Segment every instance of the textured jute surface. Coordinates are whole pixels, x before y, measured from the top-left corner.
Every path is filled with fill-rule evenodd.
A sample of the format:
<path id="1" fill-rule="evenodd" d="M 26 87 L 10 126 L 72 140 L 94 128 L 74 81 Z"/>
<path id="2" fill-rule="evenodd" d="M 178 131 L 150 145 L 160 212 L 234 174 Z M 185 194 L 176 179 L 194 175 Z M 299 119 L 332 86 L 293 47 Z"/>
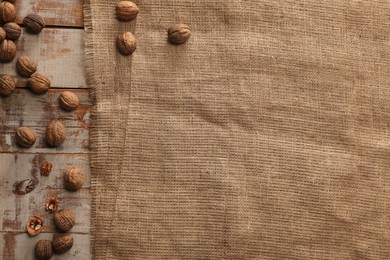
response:
<path id="1" fill-rule="evenodd" d="M 88 81 L 96 89 L 91 144 L 95 153 L 92 157 L 93 189 L 92 221 L 93 229 L 93 255 L 98 259 L 390 259 L 390 2 L 382 0 L 273 1 L 269 0 L 149 0 L 135 2 L 141 7 L 136 23 L 119 23 L 115 18 L 115 1 L 87 0 L 85 6 Z M 192 28 L 193 35 L 186 44 L 176 47 L 167 42 L 166 29 L 175 22 L 185 22 Z M 115 46 L 117 33 L 127 31 L 135 32 L 139 47 L 131 58 L 118 55 Z"/>

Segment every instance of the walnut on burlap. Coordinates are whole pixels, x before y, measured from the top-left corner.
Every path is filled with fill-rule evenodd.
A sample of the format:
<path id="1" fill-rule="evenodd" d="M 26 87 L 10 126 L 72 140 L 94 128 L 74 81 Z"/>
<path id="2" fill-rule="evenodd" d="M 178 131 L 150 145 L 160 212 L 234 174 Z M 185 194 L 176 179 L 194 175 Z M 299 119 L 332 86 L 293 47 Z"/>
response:
<path id="1" fill-rule="evenodd" d="M 87 0 L 85 4 L 87 69 L 89 84 L 94 87 L 96 102 L 91 132 L 92 158 L 92 215 L 93 235 L 92 250 L 94 259 L 390 259 L 390 3 L 384 0 L 305 0 L 301 1 L 251 0 L 149 0 L 135 2 L 141 7 L 138 18 L 131 23 L 120 23 L 115 18 L 115 1 Z M 115 39 L 118 33 L 129 30 L 135 32 L 139 47 L 131 58 L 121 56 L 115 49 Z M 175 46 L 167 42 L 166 29 L 175 22 L 184 22 L 192 28 L 193 35 L 185 45 Z"/>

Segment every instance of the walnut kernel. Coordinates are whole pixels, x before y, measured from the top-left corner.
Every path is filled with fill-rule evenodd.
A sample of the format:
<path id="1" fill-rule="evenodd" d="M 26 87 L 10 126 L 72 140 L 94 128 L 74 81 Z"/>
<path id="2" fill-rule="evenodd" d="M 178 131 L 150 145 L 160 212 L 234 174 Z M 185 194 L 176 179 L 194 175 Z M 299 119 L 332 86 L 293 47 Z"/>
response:
<path id="1" fill-rule="evenodd" d="M 42 232 L 43 226 L 43 222 L 42 218 L 38 216 L 33 216 L 27 223 L 27 232 L 28 232 L 30 236 L 35 236 Z"/>
<path id="2" fill-rule="evenodd" d="M 46 202 L 45 206 L 45 210 L 49 212 L 49 213 L 53 213 L 57 211 L 59 204 L 59 200 L 54 197 L 52 197 Z"/>

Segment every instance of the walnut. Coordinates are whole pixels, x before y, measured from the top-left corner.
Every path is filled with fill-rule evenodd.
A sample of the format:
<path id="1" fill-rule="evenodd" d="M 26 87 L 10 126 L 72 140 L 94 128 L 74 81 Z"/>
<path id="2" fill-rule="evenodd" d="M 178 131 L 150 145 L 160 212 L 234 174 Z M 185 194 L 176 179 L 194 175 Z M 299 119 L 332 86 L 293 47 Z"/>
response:
<path id="1" fill-rule="evenodd" d="M 49 176 L 52 170 L 53 166 L 53 164 L 45 160 L 44 160 L 41 165 L 40 172 L 41 172 L 41 176 Z"/>
<path id="2" fill-rule="evenodd" d="M 16 18 L 16 11 L 15 6 L 11 3 L 7 1 L 5 1 L 0 3 L 0 22 L 5 23 L 9 22 L 13 22 Z"/>
<path id="3" fill-rule="evenodd" d="M 38 260 L 50 260 L 53 255 L 53 245 L 52 241 L 48 240 L 39 240 L 36 245 L 35 248 L 35 254 Z"/>
<path id="4" fill-rule="evenodd" d="M 11 95 L 14 91 L 16 88 L 16 84 L 12 76 L 5 74 L 0 74 L 0 95 L 7 96 Z"/>
<path id="5" fill-rule="evenodd" d="M 47 92 L 50 87 L 51 83 L 49 78 L 45 75 L 37 72 L 38 73 L 34 73 L 27 81 L 27 84 L 30 89 L 35 93 L 38 94 L 42 94 L 46 92 Z"/>
<path id="6" fill-rule="evenodd" d="M 3 27 L 6 33 L 6 38 L 12 40 L 16 40 L 20 37 L 21 33 L 21 27 L 17 24 L 13 22 L 7 22 Z"/>
<path id="7" fill-rule="evenodd" d="M 53 120 L 48 126 L 46 135 L 48 144 L 54 147 L 58 147 L 59 146 L 65 141 L 66 137 L 66 130 L 63 124 L 58 120 Z"/>
<path id="8" fill-rule="evenodd" d="M 54 222 L 58 229 L 62 232 L 66 232 L 70 230 L 74 225 L 75 221 L 75 217 L 73 213 L 70 211 L 66 209 L 63 209 L 55 213 L 54 218 Z"/>
<path id="9" fill-rule="evenodd" d="M 45 23 L 42 17 L 36 14 L 29 14 L 23 19 L 23 23 L 26 28 L 28 32 L 36 34 L 41 32 L 45 26 Z"/>
<path id="10" fill-rule="evenodd" d="M 78 96 L 74 93 L 70 91 L 65 91 L 61 93 L 58 99 L 60 104 L 63 109 L 68 110 L 72 110 L 76 109 L 79 104 L 79 100 Z"/>
<path id="11" fill-rule="evenodd" d="M 0 46 L 0 61 L 3 62 L 10 62 L 15 58 L 17 49 L 16 46 L 13 41 L 6 39 L 5 39 Z"/>
<path id="12" fill-rule="evenodd" d="M 49 212 L 49 213 L 53 213 L 57 211 L 59 203 L 59 200 L 54 197 L 52 197 L 46 202 L 45 206 L 45 210 Z"/>
<path id="13" fill-rule="evenodd" d="M 171 43 L 176 44 L 180 44 L 184 43 L 189 39 L 191 35 L 191 31 L 189 27 L 185 24 L 175 24 L 168 29 L 168 38 Z"/>
<path id="14" fill-rule="evenodd" d="M 56 253 L 61 254 L 66 252 L 70 250 L 72 247 L 74 243 L 74 240 L 71 234 L 57 234 L 53 236 L 53 247 Z"/>
<path id="15" fill-rule="evenodd" d="M 136 40 L 134 36 L 131 32 L 125 32 L 127 33 L 120 34 L 117 39 L 117 47 L 120 53 L 121 53 L 124 55 L 131 55 L 136 49 Z"/>
<path id="16" fill-rule="evenodd" d="M 0 28 L 0 43 L 2 43 L 6 37 L 6 33 L 4 29 L 1 27 Z"/>
<path id="17" fill-rule="evenodd" d="M 37 64 L 31 57 L 25 56 L 21 56 L 17 59 L 16 66 L 17 71 L 21 76 L 26 77 L 28 77 L 35 73 L 37 69 Z"/>
<path id="18" fill-rule="evenodd" d="M 30 236 L 35 236 L 42 232 L 43 226 L 43 222 L 42 218 L 38 216 L 33 216 L 27 223 L 27 232 L 28 232 Z"/>
<path id="19" fill-rule="evenodd" d="M 80 189 L 84 183 L 85 177 L 84 179 L 84 175 L 80 168 L 74 167 L 70 168 L 65 169 L 64 176 L 64 180 L 67 188 L 71 191 L 76 191 Z"/>
<path id="20" fill-rule="evenodd" d="M 117 3 L 116 8 L 116 14 L 118 19 L 122 21 L 129 21 L 134 19 L 137 15 L 139 11 L 139 10 L 138 6 L 134 3 L 130 1 L 121 1 Z"/>
<path id="21" fill-rule="evenodd" d="M 28 148 L 32 147 L 35 143 L 36 141 L 36 136 L 35 132 L 31 129 L 26 127 L 21 127 L 17 128 L 15 137 L 17 142 L 19 146 L 23 147 Z"/>

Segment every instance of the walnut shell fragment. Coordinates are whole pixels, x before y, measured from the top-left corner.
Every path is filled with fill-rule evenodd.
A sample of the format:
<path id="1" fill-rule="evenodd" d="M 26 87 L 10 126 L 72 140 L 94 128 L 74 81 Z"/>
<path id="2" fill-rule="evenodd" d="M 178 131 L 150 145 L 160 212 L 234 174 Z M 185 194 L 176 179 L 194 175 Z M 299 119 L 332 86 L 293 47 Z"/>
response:
<path id="1" fill-rule="evenodd" d="M 73 213 L 70 210 L 64 209 L 61 210 L 55 213 L 54 218 L 54 222 L 59 230 L 62 232 L 66 232 L 70 230 L 74 225 L 75 221 L 75 217 Z"/>
<path id="2" fill-rule="evenodd" d="M 15 136 L 17 142 L 19 146 L 26 148 L 28 148 L 32 147 L 35 143 L 37 138 L 35 133 L 32 129 L 25 127 L 20 127 L 18 128 L 17 128 Z"/>
<path id="3" fill-rule="evenodd" d="M 39 234 L 43 229 L 43 221 L 41 217 L 37 216 L 33 216 L 27 223 L 27 231 L 30 236 L 35 236 Z"/>
<path id="4" fill-rule="evenodd" d="M 77 108 L 80 102 L 78 96 L 74 93 L 70 91 L 63 91 L 60 95 L 58 99 L 60 104 L 62 108 L 69 111 L 73 110 Z"/>
<path id="5" fill-rule="evenodd" d="M 46 202 L 45 206 L 45 210 L 49 212 L 49 213 L 53 213 L 57 211 L 59 204 L 59 200 L 54 197 L 52 197 Z"/>
<path id="6" fill-rule="evenodd" d="M 39 240 L 36 245 L 35 248 L 35 256 L 40 260 L 50 260 L 53 255 L 53 246 L 52 241 L 48 240 Z"/>
<path id="7" fill-rule="evenodd" d="M 184 43 L 190 38 L 191 34 L 191 30 L 189 26 L 185 24 L 175 24 L 168 28 L 168 37 L 169 41 L 173 44 L 182 44 Z"/>
<path id="8" fill-rule="evenodd" d="M 65 141 L 67 132 L 63 124 L 58 120 L 54 120 L 48 125 L 47 129 L 46 138 L 47 136 L 47 141 L 50 146 L 57 147 L 61 145 Z"/>
<path id="9" fill-rule="evenodd" d="M 70 250 L 72 247 L 74 243 L 74 240 L 72 235 L 70 234 L 57 234 L 53 236 L 53 247 L 56 253 L 61 254 L 66 252 Z"/>

